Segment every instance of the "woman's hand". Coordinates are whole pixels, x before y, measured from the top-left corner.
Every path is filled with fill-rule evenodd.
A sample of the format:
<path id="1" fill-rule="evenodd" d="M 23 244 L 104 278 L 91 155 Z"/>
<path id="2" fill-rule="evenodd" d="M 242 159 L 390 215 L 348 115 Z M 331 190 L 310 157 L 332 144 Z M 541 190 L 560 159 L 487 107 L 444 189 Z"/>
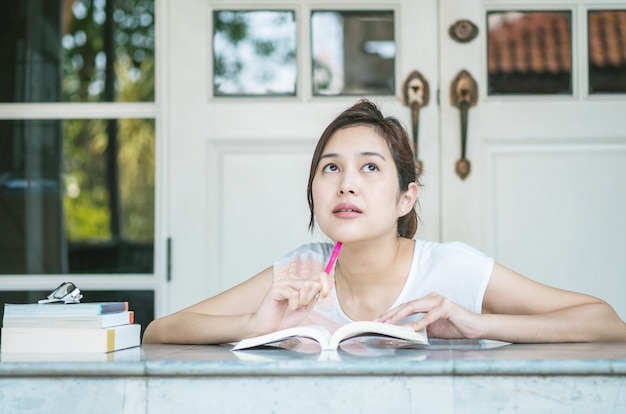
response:
<path id="1" fill-rule="evenodd" d="M 271 287 L 258 309 L 251 317 L 249 322 L 252 331 L 259 335 L 295 326 L 304 320 L 314 307 L 316 303 L 326 298 L 330 291 L 330 276 L 323 271 L 309 278 L 288 278 L 273 282 Z"/>
<path id="2" fill-rule="evenodd" d="M 421 313 L 423 316 L 420 320 L 411 324 L 412 329 L 418 331 L 426 327 L 429 337 L 433 338 L 452 339 L 460 339 L 464 338 L 471 339 L 480 338 L 480 332 L 479 326 L 480 320 L 480 315 L 471 312 L 452 302 L 445 297 L 437 293 L 432 293 L 425 297 L 407 302 L 381 315 L 377 320 L 381 322 L 392 323 L 397 323 L 402 319 L 408 316 Z"/>

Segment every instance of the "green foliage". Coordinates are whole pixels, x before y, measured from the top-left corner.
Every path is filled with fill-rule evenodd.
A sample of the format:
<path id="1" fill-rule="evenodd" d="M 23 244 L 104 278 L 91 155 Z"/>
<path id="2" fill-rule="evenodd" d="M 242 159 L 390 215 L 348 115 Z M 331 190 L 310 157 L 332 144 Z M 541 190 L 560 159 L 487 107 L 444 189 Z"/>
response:
<path id="1" fill-rule="evenodd" d="M 70 241 L 99 240 L 108 240 L 111 236 L 109 226 L 110 214 L 109 209 L 99 204 L 92 196 L 95 192 L 86 192 L 86 194 L 77 198 L 72 198 L 67 195 L 64 196 L 64 208 L 66 217 L 71 218 L 66 221 L 66 236 Z"/>
<path id="2" fill-rule="evenodd" d="M 217 32 L 224 33 L 232 44 L 237 44 L 248 37 L 248 24 L 246 18 L 246 12 L 222 11 L 218 11 L 214 13 L 214 30 Z"/>
<path id="3" fill-rule="evenodd" d="M 130 241 L 152 241 L 154 236 L 155 170 L 155 120 L 147 119 L 91 120 L 64 120 L 63 127 L 63 163 L 65 187 L 64 201 L 66 232 L 69 241 L 108 240 L 113 237 L 111 227 L 112 211 L 120 211 L 120 238 Z M 154 100 L 154 0 L 115 0 L 112 17 L 115 22 L 114 41 L 114 56 L 106 57 L 114 61 L 113 72 L 107 72 L 101 62 L 105 48 L 104 13 L 105 2 L 86 0 L 68 2 L 72 8 L 71 12 L 66 11 L 65 15 L 73 16 L 66 24 L 65 59 L 63 89 L 66 101 L 107 101 L 105 82 L 115 82 L 115 100 L 123 102 L 144 102 Z M 117 169 L 118 181 L 113 188 L 107 179 L 113 172 L 107 170 L 106 157 L 113 137 L 117 143 Z M 113 205 L 112 190 L 119 194 L 119 205 Z M 116 136 L 108 136 L 111 130 Z"/>
<path id="4" fill-rule="evenodd" d="M 119 82 L 119 66 L 115 68 L 116 73 L 112 73 L 112 68 L 120 61 L 124 61 L 124 68 L 130 78 L 154 79 L 154 67 L 151 63 L 144 66 L 145 60 L 153 60 L 155 40 L 154 21 L 154 0 L 107 0 L 111 3 L 107 9 L 107 1 L 76 0 L 65 2 L 63 44 L 63 79 L 62 88 L 65 102 L 126 101 L 121 93 L 122 86 Z M 141 102 L 154 101 L 154 82 L 141 95 Z M 145 87 L 149 83 L 140 81 Z M 111 24 L 107 26 L 107 18 Z"/>
<path id="5" fill-rule="evenodd" d="M 292 68 L 295 77 L 296 42 L 295 15 L 290 11 L 234 10 L 220 10 L 213 12 L 214 31 L 213 36 L 213 68 L 215 93 L 219 95 L 291 93 L 296 87 L 281 85 L 277 91 L 276 84 L 282 77 L 284 68 Z M 269 26 L 277 30 L 266 30 Z"/>

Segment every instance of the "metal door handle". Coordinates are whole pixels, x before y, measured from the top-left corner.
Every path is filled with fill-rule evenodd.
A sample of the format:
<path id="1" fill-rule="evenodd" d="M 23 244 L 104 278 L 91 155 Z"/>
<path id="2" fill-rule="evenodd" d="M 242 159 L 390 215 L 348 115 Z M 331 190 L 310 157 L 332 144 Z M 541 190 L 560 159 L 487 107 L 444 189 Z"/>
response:
<path id="1" fill-rule="evenodd" d="M 408 75 L 403 84 L 403 104 L 411 108 L 412 134 L 414 155 L 418 177 L 422 172 L 423 164 L 419 157 L 419 116 L 420 108 L 427 106 L 429 99 L 429 86 L 428 82 L 420 72 L 414 70 Z"/>
<path id="2" fill-rule="evenodd" d="M 456 173 L 461 179 L 465 179 L 469 174 L 471 170 L 471 163 L 466 157 L 468 116 L 469 108 L 477 105 L 478 97 L 477 83 L 470 73 L 465 70 L 461 70 L 455 77 L 451 83 L 450 90 L 450 96 L 451 104 L 460 109 L 461 141 L 461 158 L 456 162 L 455 169 Z"/>

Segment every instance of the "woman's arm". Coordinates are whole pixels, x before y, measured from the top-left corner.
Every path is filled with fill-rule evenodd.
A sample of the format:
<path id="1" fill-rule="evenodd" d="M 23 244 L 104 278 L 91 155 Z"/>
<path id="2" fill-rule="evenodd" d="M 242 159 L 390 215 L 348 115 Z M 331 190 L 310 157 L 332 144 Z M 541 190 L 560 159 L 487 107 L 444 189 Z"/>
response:
<path id="1" fill-rule="evenodd" d="M 578 342 L 601 341 L 626 341 L 626 325 L 619 317 L 612 307 L 600 299 L 587 295 L 550 287 L 527 278 L 501 265 L 496 263 L 483 300 L 483 312 L 480 330 L 482 337 L 513 342 Z"/>
<path id="2" fill-rule="evenodd" d="M 167 316 L 156 319 L 147 326 L 142 339 L 143 344 L 156 343 L 199 344 L 216 344 L 237 341 L 246 336 L 254 336 L 255 332 L 250 324 L 251 315 L 256 312 L 272 284 L 273 273 L 272 266 L 252 278 L 222 293 L 182 310 Z"/>
<path id="3" fill-rule="evenodd" d="M 274 282 L 272 266 L 249 280 L 218 295 L 175 313 L 152 321 L 147 327 L 143 337 L 143 343 L 210 344 L 228 343 L 298 325 L 314 307 L 316 302 L 326 297 L 330 290 L 329 276 L 324 272 L 306 277 L 289 277 Z"/>
<path id="4" fill-rule="evenodd" d="M 600 299 L 587 295 L 554 288 L 536 282 L 496 263 L 483 299 L 483 314 L 477 314 L 464 309 L 437 293 L 432 293 L 423 298 L 408 302 L 383 314 L 378 320 L 385 322 L 394 323 L 411 314 L 422 313 L 423 317 L 412 326 L 417 331 L 427 326 L 429 336 L 436 338 L 477 338 L 519 343 L 612 341 L 626 341 L 626 325 L 609 305 Z"/>

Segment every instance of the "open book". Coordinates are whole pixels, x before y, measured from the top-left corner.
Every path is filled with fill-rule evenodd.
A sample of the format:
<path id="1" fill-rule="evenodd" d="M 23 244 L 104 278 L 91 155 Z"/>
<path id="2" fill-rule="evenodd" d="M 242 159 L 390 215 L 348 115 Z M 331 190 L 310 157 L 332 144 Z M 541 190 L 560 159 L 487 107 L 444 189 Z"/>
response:
<path id="1" fill-rule="evenodd" d="M 271 344 L 292 338 L 299 337 L 303 337 L 311 339 L 319 343 L 323 350 L 336 350 L 342 341 L 359 336 L 380 336 L 408 341 L 419 344 L 428 344 L 428 340 L 425 329 L 421 331 L 417 332 L 408 327 L 378 322 L 366 321 L 360 321 L 343 325 L 332 334 L 324 327 L 315 325 L 305 326 L 301 326 L 290 328 L 255 337 L 244 339 L 237 343 L 232 349 L 233 351 L 246 349 Z"/>

